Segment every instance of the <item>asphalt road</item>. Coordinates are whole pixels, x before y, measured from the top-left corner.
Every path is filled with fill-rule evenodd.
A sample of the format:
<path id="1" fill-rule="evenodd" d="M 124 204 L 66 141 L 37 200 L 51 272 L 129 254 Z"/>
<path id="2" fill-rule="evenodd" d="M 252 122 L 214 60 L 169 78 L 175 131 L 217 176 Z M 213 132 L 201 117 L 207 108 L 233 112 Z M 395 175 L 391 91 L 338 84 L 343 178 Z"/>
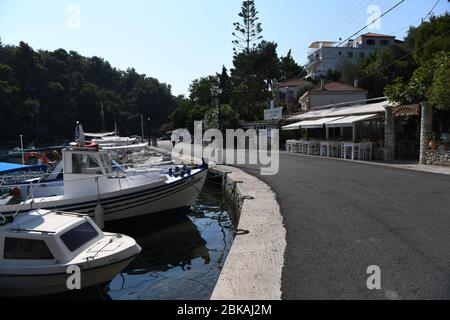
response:
<path id="1" fill-rule="evenodd" d="M 446 176 L 328 159 L 304 157 L 296 155 L 281 154 L 279 175 L 259 177 L 273 188 L 279 200 L 287 234 L 287 248 L 282 280 L 283 299 L 450 299 L 450 177 Z M 367 285 L 367 268 L 373 265 L 379 266 L 381 270 L 381 290 L 368 290 Z M 243 166 L 249 174 L 260 175 L 256 167 Z"/>

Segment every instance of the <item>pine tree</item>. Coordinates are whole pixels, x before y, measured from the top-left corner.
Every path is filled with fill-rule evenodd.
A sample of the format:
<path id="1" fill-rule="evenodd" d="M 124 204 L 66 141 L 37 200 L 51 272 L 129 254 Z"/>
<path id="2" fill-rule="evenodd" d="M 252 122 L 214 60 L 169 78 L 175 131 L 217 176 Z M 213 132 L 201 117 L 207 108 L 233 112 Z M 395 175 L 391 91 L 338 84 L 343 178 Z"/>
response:
<path id="1" fill-rule="evenodd" d="M 224 65 L 221 72 L 223 73 L 219 74 L 217 72 L 217 76 L 219 80 L 219 88 L 222 89 L 222 93 L 220 96 L 220 100 L 222 104 L 229 104 L 231 100 L 231 96 L 232 84 L 231 79 L 228 74 L 228 71 Z"/>
<path id="2" fill-rule="evenodd" d="M 262 31 L 261 23 L 258 22 L 259 19 L 254 0 L 244 0 L 239 15 L 242 19 L 242 22 L 237 22 L 233 24 L 235 28 L 235 32 L 232 33 L 236 39 L 232 41 L 235 46 L 234 51 L 235 54 L 242 50 L 246 53 L 249 53 L 251 49 L 257 47 L 257 42 L 263 38 L 261 35 Z"/>

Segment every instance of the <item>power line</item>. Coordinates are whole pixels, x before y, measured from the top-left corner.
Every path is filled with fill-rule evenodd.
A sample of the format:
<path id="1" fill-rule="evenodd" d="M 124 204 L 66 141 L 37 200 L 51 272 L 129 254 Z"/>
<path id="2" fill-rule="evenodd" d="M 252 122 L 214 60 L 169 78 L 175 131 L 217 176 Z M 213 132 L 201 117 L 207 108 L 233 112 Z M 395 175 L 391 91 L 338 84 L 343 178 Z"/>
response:
<path id="1" fill-rule="evenodd" d="M 436 3 L 424 19 L 425 20 L 432 14 L 434 10 L 440 2 L 442 0 L 438 0 Z"/>
<path id="2" fill-rule="evenodd" d="M 316 31 L 309 41 L 313 41 L 316 36 L 320 34 L 320 30 L 328 30 L 327 27 L 332 30 L 339 29 L 340 26 L 346 25 L 350 25 L 347 21 L 352 20 L 356 12 L 366 5 L 367 0 L 365 2 L 357 1 L 360 5 L 356 7 L 356 9 L 352 11 L 351 15 L 346 18 L 345 20 L 341 21 L 337 21 L 333 24 L 328 23 L 322 26 L 319 31 Z M 264 74 L 272 71 L 278 66 L 279 62 L 274 62 L 261 67 L 252 74 L 257 77 L 254 77 L 253 80 L 260 81 L 265 80 L 265 76 Z M 298 56 L 307 52 L 309 48 L 305 48 L 305 49 L 298 53 L 292 54 L 292 58 L 296 58 Z M 344 14 L 349 11 L 345 10 L 341 14 L 334 16 L 336 17 L 330 21 L 335 21 L 339 17 L 344 15 Z M 233 85 L 229 85 L 224 88 L 228 88 L 233 87 Z M 287 76 L 290 77 L 296 73 L 292 73 Z M 304 43 L 300 43 L 295 47 L 298 47 Z M 383 3 L 389 0 L 384 0 Z M 353 4 L 349 7 L 353 7 Z M 308 41 L 306 39 L 303 41 Z"/>
<path id="3" fill-rule="evenodd" d="M 448 30 L 448 31 L 444 33 L 430 41 L 420 48 L 418 48 L 404 56 L 389 64 L 358 80 L 360 80 L 360 81 L 364 80 L 373 75 L 389 67 L 413 54 L 429 45 L 439 38 L 443 37 L 445 35 L 450 32 L 450 30 Z M 403 0 L 387 11 L 382 15 L 379 17 L 381 17 L 391 11 L 397 7 L 403 2 L 406 0 Z M 428 17 L 434 10 L 440 1 L 440 0 L 433 6 L 433 7 L 430 12 L 426 17 Z M 374 20 L 371 24 L 377 21 L 378 20 Z M 365 28 L 361 29 L 364 30 Z"/>
<path id="4" fill-rule="evenodd" d="M 417 48 L 411 52 L 404 56 L 381 68 L 380 68 L 372 73 L 360 79 L 361 81 L 366 79 L 383 70 L 408 57 L 421 50 L 429 45 L 435 41 L 443 37 L 447 34 L 450 33 L 450 30 L 447 30 L 447 31 L 436 37 L 431 40 L 424 45 L 419 48 Z"/>
<path id="5" fill-rule="evenodd" d="M 365 26 L 337 45 L 337 47 L 338 47 L 360 33 L 362 31 L 369 27 L 371 25 L 378 21 L 386 15 L 390 13 L 390 12 L 394 10 L 399 6 L 407 0 L 402 0 L 382 14 L 377 18 L 375 19 L 370 23 Z"/>
<path id="6" fill-rule="evenodd" d="M 348 38 L 337 45 L 337 47 L 344 43 L 350 39 L 354 36 L 360 33 L 360 32 L 376 22 L 382 18 L 402 4 L 402 3 L 406 1 L 407 0 L 402 0 L 395 5 L 382 14 L 376 19 L 375 19 L 357 32 L 353 34 Z M 264 80 L 264 76 L 262 73 L 260 76 L 253 79 L 254 80 Z M 297 73 L 295 72 L 288 74 L 287 79 Z M 266 73 L 273 70 L 273 68 L 270 68 L 263 72 Z M 274 63 L 273 66 L 277 65 L 278 64 Z"/>
<path id="7" fill-rule="evenodd" d="M 339 15 L 337 15 L 332 19 L 333 23 L 329 22 L 324 25 L 310 37 L 311 40 L 305 40 L 297 45 L 291 49 L 291 55 L 293 59 L 295 59 L 304 54 L 309 50 L 307 49 L 302 49 L 302 51 L 296 53 L 295 50 L 308 41 L 310 42 L 313 41 L 315 37 L 318 37 L 321 30 L 329 30 L 329 29 L 333 30 L 343 25 L 348 24 L 347 20 L 351 20 L 355 13 L 367 4 L 363 3 L 365 2 L 357 1 L 360 5 L 356 7 L 356 9 L 352 11 L 351 15 L 344 21 L 339 22 L 339 18 L 345 13 L 349 11 L 345 10 Z M 273 70 L 280 62 L 273 62 L 275 63 L 268 64 L 259 68 L 254 71 L 254 74 L 262 76 L 264 72 L 265 74 Z M 352 4 L 349 8 L 353 7 L 353 2 Z M 333 22 L 336 20 L 337 24 Z"/>

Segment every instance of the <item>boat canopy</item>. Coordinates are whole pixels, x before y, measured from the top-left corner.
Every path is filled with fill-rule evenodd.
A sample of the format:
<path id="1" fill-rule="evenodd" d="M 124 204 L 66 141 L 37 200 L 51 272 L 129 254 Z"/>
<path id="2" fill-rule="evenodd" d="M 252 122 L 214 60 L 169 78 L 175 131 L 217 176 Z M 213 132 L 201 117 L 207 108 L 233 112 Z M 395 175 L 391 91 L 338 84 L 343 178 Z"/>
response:
<path id="1" fill-rule="evenodd" d="M 9 163 L 0 162 L 0 174 L 10 173 L 26 171 L 47 171 L 47 166 L 45 165 L 24 165 Z"/>

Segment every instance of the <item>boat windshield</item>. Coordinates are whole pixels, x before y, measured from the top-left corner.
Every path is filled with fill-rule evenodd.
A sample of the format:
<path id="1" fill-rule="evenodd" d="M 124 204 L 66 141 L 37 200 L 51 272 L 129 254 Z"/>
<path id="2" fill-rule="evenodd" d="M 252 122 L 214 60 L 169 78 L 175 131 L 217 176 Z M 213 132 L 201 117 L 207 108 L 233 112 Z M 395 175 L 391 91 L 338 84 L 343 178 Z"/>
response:
<path id="1" fill-rule="evenodd" d="M 94 239 L 99 235 L 95 228 L 91 224 L 90 222 L 86 222 L 82 224 L 61 235 L 61 239 L 65 245 L 72 253 L 90 241 Z"/>
<path id="2" fill-rule="evenodd" d="M 90 155 L 86 154 L 73 154 L 72 157 L 72 173 L 75 174 L 102 174 L 102 170 L 99 161 L 94 157 Z"/>

